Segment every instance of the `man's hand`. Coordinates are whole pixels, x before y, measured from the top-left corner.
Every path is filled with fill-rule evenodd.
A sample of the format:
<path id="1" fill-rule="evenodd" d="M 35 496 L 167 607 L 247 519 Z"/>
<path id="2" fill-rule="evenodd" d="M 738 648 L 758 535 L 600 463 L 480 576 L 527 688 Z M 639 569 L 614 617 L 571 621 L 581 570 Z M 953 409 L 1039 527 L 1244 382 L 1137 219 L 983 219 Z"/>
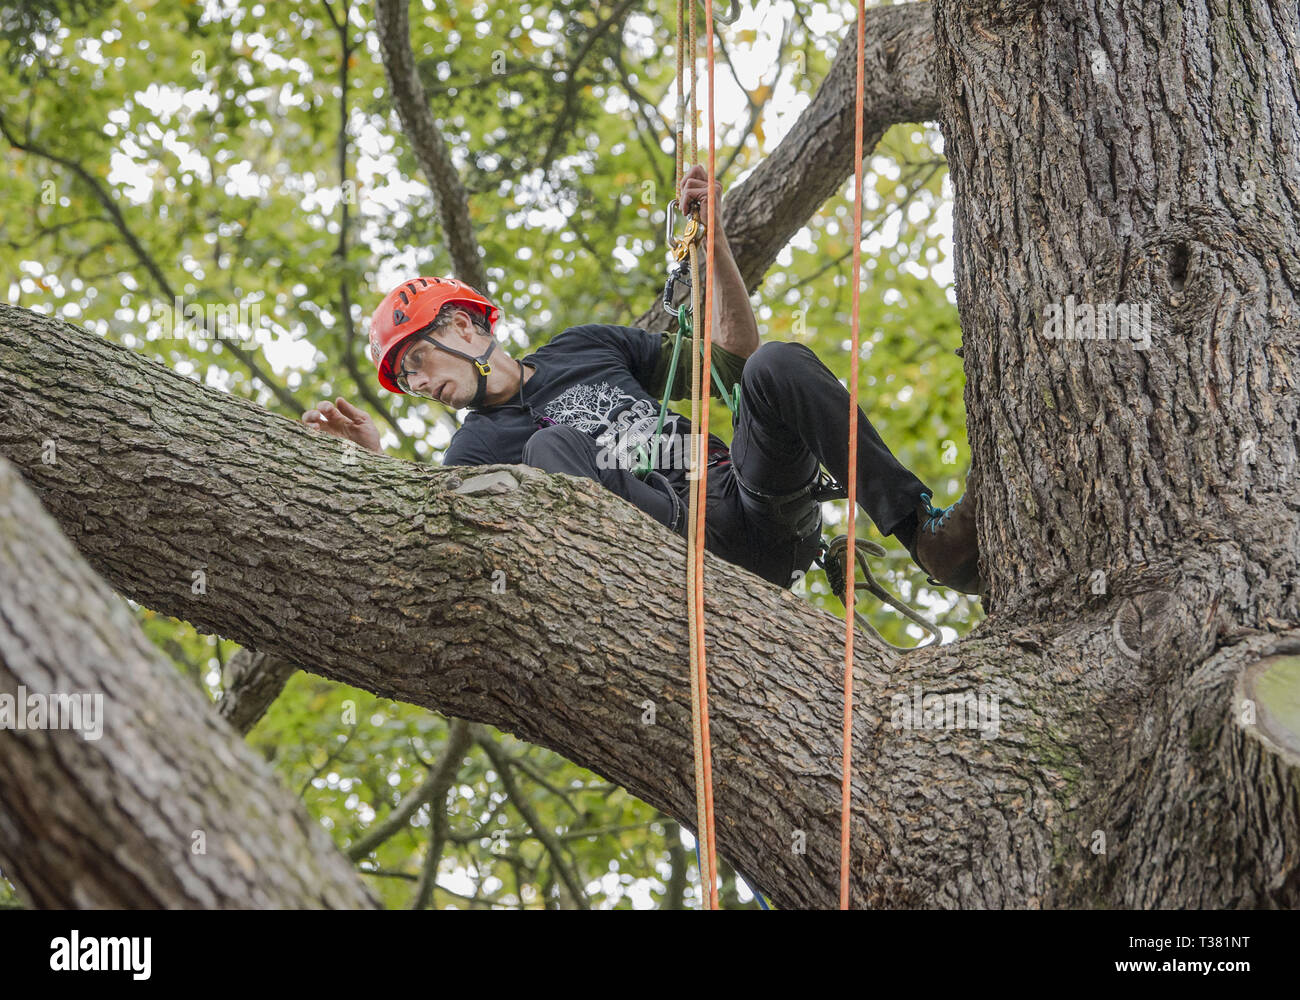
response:
<path id="1" fill-rule="evenodd" d="M 710 187 L 706 167 L 700 164 L 692 165 L 684 174 L 681 185 L 678 191 L 678 205 L 683 214 L 689 215 L 694 208 L 698 207 L 701 222 L 707 223 L 707 200 L 710 195 Z M 723 193 L 721 183 L 715 180 L 712 185 L 712 196 L 715 200 L 715 243 L 725 246 L 725 236 L 723 231 L 721 205 Z"/>
<path id="2" fill-rule="evenodd" d="M 759 335 L 746 287 L 723 230 L 721 209 L 722 185 L 715 180 L 711 181 L 704 166 L 697 163 L 684 173 L 678 193 L 678 203 L 683 213 L 689 213 L 698 202 L 701 220 L 707 225 L 708 198 L 712 198 L 714 206 L 714 260 L 713 269 L 717 282 L 713 300 L 714 344 L 741 358 L 749 358 L 759 347 Z M 699 249 L 702 255 L 707 255 L 708 237 L 706 233 L 700 242 Z"/>
<path id="3" fill-rule="evenodd" d="M 353 442 L 377 453 L 382 452 L 378 430 L 369 415 L 340 396 L 336 405 L 326 401 L 319 403 L 317 407 L 305 412 L 302 419 L 305 424 L 314 430 L 323 430 L 336 437 Z"/>

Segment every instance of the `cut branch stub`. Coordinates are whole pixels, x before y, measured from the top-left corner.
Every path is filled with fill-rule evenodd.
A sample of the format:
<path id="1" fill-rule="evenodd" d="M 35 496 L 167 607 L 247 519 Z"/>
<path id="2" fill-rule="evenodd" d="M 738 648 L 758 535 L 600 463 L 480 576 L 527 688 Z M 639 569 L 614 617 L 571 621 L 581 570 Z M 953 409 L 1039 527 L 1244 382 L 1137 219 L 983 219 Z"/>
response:
<path id="1" fill-rule="evenodd" d="M 1290 654 L 1270 656 L 1251 664 L 1240 674 L 1235 700 L 1239 722 L 1267 748 L 1293 766 L 1300 765 L 1300 651 Z"/>

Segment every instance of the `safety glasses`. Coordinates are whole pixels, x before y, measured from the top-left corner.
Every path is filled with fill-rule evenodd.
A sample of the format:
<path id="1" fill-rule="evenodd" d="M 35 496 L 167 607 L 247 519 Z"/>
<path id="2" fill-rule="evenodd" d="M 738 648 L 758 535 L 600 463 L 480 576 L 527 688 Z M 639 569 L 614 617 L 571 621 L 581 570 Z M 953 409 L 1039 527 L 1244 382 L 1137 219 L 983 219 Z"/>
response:
<path id="1" fill-rule="evenodd" d="M 410 346 L 404 350 L 398 362 L 398 367 L 394 374 L 394 380 L 403 393 L 429 399 L 437 398 L 429 391 L 431 386 L 428 382 L 424 391 L 412 390 L 410 379 L 420 373 L 421 369 L 431 358 L 432 352 L 436 350 L 429 341 L 429 334 L 440 327 L 431 327 L 415 335 Z M 415 367 L 407 368 L 408 361 L 413 363 Z"/>

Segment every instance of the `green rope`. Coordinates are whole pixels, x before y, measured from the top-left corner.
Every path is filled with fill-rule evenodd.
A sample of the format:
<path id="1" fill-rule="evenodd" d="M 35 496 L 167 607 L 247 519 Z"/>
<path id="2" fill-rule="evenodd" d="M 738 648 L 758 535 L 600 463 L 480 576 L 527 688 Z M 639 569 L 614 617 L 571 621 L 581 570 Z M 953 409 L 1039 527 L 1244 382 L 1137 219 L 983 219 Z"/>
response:
<path id="1" fill-rule="evenodd" d="M 738 409 L 740 396 L 740 388 L 739 384 L 734 385 L 729 391 L 723 382 L 716 366 L 710 358 L 710 366 L 714 380 L 720 392 L 722 398 L 730 412 L 734 415 Z M 702 341 L 700 347 L 701 358 L 703 359 L 704 349 Z"/>
<path id="2" fill-rule="evenodd" d="M 645 445 L 638 446 L 633 474 L 642 480 L 653 467 L 653 456 L 656 455 L 665 420 L 682 344 L 692 333 L 690 306 L 684 303 L 678 306 L 678 320 L 679 330 L 670 363 L 664 395 L 661 404 L 657 425 L 648 450 Z M 729 391 L 724 384 L 715 364 L 709 364 L 714 380 L 728 409 L 735 414 L 739 405 L 740 395 L 740 386 L 736 385 Z M 704 348 L 701 342 L 700 352 L 703 359 Z"/>

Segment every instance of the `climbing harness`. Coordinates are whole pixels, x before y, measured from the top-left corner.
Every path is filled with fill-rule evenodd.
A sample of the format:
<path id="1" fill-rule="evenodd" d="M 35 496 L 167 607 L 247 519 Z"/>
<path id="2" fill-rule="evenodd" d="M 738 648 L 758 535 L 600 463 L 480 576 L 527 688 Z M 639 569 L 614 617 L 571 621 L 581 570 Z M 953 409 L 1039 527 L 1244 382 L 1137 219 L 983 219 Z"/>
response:
<path id="1" fill-rule="evenodd" d="M 739 489 L 750 498 L 751 504 L 765 520 L 785 526 L 795 538 L 802 540 L 821 535 L 822 526 L 821 503 L 845 497 L 846 489 L 819 467 L 812 479 L 798 490 L 782 494 L 771 494 L 758 490 L 743 480 L 737 469 L 733 469 L 733 475 Z"/>

